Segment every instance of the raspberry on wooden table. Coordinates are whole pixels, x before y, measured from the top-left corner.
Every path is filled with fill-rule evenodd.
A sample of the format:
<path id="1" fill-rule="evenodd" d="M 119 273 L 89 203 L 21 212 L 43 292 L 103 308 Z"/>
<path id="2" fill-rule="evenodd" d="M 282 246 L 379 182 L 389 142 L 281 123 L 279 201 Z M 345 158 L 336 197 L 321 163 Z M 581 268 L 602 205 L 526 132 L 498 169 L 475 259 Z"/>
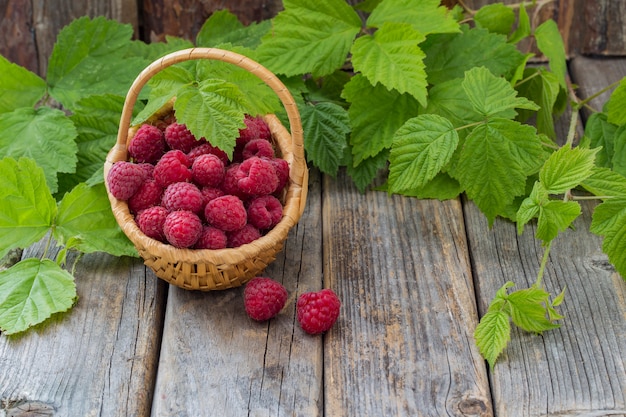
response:
<path id="1" fill-rule="evenodd" d="M 278 282 L 267 277 L 255 277 L 247 283 L 244 289 L 244 305 L 246 312 L 251 319 L 258 321 L 266 321 L 276 316 L 284 307 L 288 297 L 288 293 L 284 286 Z"/>
<path id="2" fill-rule="evenodd" d="M 330 289 L 324 289 L 320 291 L 304 293 L 299 296 L 296 305 L 297 319 L 304 331 L 310 334 L 317 334 L 325 332 L 330 329 L 337 319 L 339 315 L 341 303 L 335 293 Z"/>

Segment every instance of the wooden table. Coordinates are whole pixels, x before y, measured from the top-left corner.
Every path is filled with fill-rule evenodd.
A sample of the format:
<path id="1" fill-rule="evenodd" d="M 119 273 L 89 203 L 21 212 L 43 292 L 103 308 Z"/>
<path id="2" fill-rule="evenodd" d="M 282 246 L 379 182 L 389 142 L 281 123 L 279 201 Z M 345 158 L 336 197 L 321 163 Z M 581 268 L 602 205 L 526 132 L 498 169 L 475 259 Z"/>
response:
<path id="1" fill-rule="evenodd" d="M 554 294 L 567 287 L 563 326 L 540 336 L 514 330 L 511 342 L 492 373 L 479 355 L 471 334 L 497 288 L 510 279 L 525 288 L 534 282 L 543 250 L 532 225 L 519 237 L 514 224 L 498 220 L 492 229 L 474 205 L 462 198 L 444 202 L 392 196 L 379 192 L 359 193 L 343 173 L 335 179 L 312 173 L 306 211 L 276 261 L 265 272 L 284 284 L 292 296 L 280 316 L 264 324 L 248 319 L 243 309 L 241 288 L 211 293 L 190 292 L 166 285 L 145 268 L 140 260 L 97 254 L 83 256 L 76 271 L 79 299 L 74 309 L 18 337 L 0 336 L 0 416 L 445 416 L 626 416 L 626 284 L 601 253 L 601 240 L 588 232 L 592 203 L 584 204 L 584 212 L 572 229 L 555 240 L 545 276 L 545 287 Z M 344 303 L 339 320 L 325 336 L 309 336 L 300 329 L 295 318 L 295 296 L 325 286 L 335 290 Z M 576 58 L 570 63 L 571 77 L 585 97 L 626 75 L 626 59 Z M 23 257 L 40 255 L 43 248 L 36 245 L 24 252 Z M 606 94 L 591 104 L 600 108 Z"/>

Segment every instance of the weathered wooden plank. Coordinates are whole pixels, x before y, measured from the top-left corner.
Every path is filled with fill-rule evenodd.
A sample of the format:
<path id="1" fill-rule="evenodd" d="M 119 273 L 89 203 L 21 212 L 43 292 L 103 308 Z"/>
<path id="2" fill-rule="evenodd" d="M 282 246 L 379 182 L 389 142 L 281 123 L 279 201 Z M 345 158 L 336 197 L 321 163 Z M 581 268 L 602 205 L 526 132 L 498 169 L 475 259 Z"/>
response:
<path id="1" fill-rule="evenodd" d="M 35 35 L 32 29 L 32 6 L 31 2 L 25 2 L 21 0 L 0 0 L 0 54 L 11 61 L 28 69 L 34 72 L 38 72 L 38 66 Z"/>
<path id="2" fill-rule="evenodd" d="M 56 315 L 47 322 L 23 334 L 10 337 L 0 334 L 0 415 L 27 416 L 29 410 L 41 413 L 35 415 L 75 416 L 149 416 L 152 398 L 151 387 L 155 381 L 167 286 L 146 270 L 140 260 L 99 254 L 88 254 L 79 261 L 75 274 L 79 299 L 74 307 L 67 313 Z M 24 258 L 41 256 L 42 246 L 37 245 L 24 251 Z"/>
<path id="3" fill-rule="evenodd" d="M 536 336 L 514 329 L 511 341 L 490 376 L 495 412 L 497 416 L 588 416 L 620 415 L 626 412 L 626 285 L 610 265 L 601 250 L 601 239 L 588 232 L 594 202 L 583 202 L 583 214 L 575 223 L 575 230 L 568 230 L 554 241 L 544 279 L 544 287 L 554 295 L 567 286 L 565 302 L 560 308 L 565 317 L 561 328 Z M 474 273 L 479 309 L 482 315 L 496 290 L 509 280 L 517 283 L 516 289 L 527 288 L 535 282 L 543 251 L 540 241 L 534 239 L 535 225 L 527 226 L 523 235 L 517 236 L 515 224 L 497 219 L 491 231 L 485 218 L 472 203 L 466 203 L 464 208 Z M 584 79 L 573 75 L 573 82 L 581 85 L 581 93 L 601 89 L 584 85 L 586 78 L 604 87 L 608 84 L 600 71 L 582 64 Z M 564 119 L 557 125 L 559 138 L 564 139 L 567 129 Z M 577 56 L 571 66 L 579 65 Z"/>
<path id="4" fill-rule="evenodd" d="M 208 1 L 188 0 L 142 0 L 143 39 L 152 42 L 165 40 L 165 35 L 177 36 L 193 41 L 208 17 L 215 11 L 227 9 L 237 16 L 246 25 L 254 21 L 259 21 L 273 17 L 282 9 L 282 0 L 272 0 L 261 2 L 252 2 L 248 0 L 234 0 L 222 1 L 212 0 Z"/>
<path id="5" fill-rule="evenodd" d="M 321 416 L 323 394 L 322 389 L 322 338 L 309 336 L 300 329 L 295 317 L 295 299 L 298 294 L 320 288 L 322 283 L 321 193 L 319 176 L 312 175 L 306 209 L 297 226 L 291 230 L 284 249 L 277 258 L 265 271 L 264 275 L 282 282 L 291 296 L 281 314 L 268 322 L 258 323 L 248 318 L 243 307 L 242 288 L 204 293 L 187 291 L 172 287 L 169 294 L 153 411 L 153 416 L 195 416 L 199 414 L 221 416 Z"/>
<path id="6" fill-rule="evenodd" d="M 458 200 L 442 202 L 387 195 L 381 192 L 358 193 L 343 173 L 336 179 L 327 179 L 324 183 L 324 275 L 327 286 L 335 290 L 343 303 L 339 322 L 327 333 L 325 341 L 325 416 L 492 416 L 492 408 L 484 361 L 480 358 L 472 337 L 477 318 L 461 205 Z"/>

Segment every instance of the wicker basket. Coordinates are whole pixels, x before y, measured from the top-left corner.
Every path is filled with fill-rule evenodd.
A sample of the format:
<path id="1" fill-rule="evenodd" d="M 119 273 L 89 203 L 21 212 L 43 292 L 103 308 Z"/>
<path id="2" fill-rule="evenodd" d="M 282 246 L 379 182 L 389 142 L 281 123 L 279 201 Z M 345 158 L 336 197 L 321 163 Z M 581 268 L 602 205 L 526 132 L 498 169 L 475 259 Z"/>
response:
<path id="1" fill-rule="evenodd" d="M 235 248 L 212 250 L 180 249 L 149 238 L 140 231 L 125 201 L 118 200 L 111 195 L 107 184 L 107 190 L 115 218 L 123 231 L 133 243 L 147 266 L 151 268 L 157 276 L 172 284 L 185 289 L 205 291 L 232 288 L 243 284 L 263 271 L 282 249 L 290 229 L 297 223 L 305 207 L 308 181 L 308 172 L 304 155 L 302 125 L 295 101 L 283 83 L 272 73 L 261 65 L 242 55 L 228 51 L 212 48 L 193 48 L 172 53 L 154 62 L 143 70 L 131 86 L 123 108 L 116 144 L 108 153 L 104 166 L 105 179 L 114 162 L 128 159 L 127 146 L 138 127 L 130 128 L 132 111 L 140 91 L 150 78 L 163 69 L 177 63 L 189 60 L 204 59 L 223 61 L 236 65 L 259 77 L 277 94 L 287 113 L 290 125 L 291 135 L 273 114 L 264 117 L 270 128 L 277 150 L 290 165 L 290 177 L 284 201 L 283 217 L 279 223 L 265 235 L 251 243 Z"/>

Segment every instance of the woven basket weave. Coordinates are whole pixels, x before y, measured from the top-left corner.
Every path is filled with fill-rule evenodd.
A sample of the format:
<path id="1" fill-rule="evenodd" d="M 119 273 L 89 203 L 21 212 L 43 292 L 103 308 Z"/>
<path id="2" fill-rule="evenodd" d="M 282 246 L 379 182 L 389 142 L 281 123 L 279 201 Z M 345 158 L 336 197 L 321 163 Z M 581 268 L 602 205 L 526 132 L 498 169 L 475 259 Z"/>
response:
<path id="1" fill-rule="evenodd" d="M 297 223 L 305 207 L 308 181 L 308 172 L 304 155 L 302 126 L 296 103 L 286 87 L 272 72 L 245 56 L 228 51 L 212 48 L 193 48 L 172 53 L 154 62 L 142 71 L 131 86 L 123 108 L 116 143 L 107 156 L 104 166 L 105 179 L 114 162 L 128 160 L 127 147 L 138 126 L 130 127 L 133 108 L 142 88 L 156 73 L 174 64 L 188 60 L 205 59 L 227 62 L 243 68 L 260 78 L 277 94 L 287 112 L 291 135 L 274 114 L 264 116 L 264 120 L 268 123 L 277 152 L 290 165 L 290 176 L 283 206 L 283 216 L 280 222 L 265 235 L 251 243 L 235 248 L 214 250 L 180 249 L 147 237 L 138 227 L 125 201 L 118 200 L 112 196 L 107 185 L 107 190 L 114 216 L 123 231 L 136 247 L 140 255 L 157 276 L 172 284 L 185 289 L 206 291 L 224 289 L 240 286 L 263 271 L 282 249 L 290 229 Z M 170 110 L 173 103 L 168 106 L 152 117 L 157 117 Z"/>

